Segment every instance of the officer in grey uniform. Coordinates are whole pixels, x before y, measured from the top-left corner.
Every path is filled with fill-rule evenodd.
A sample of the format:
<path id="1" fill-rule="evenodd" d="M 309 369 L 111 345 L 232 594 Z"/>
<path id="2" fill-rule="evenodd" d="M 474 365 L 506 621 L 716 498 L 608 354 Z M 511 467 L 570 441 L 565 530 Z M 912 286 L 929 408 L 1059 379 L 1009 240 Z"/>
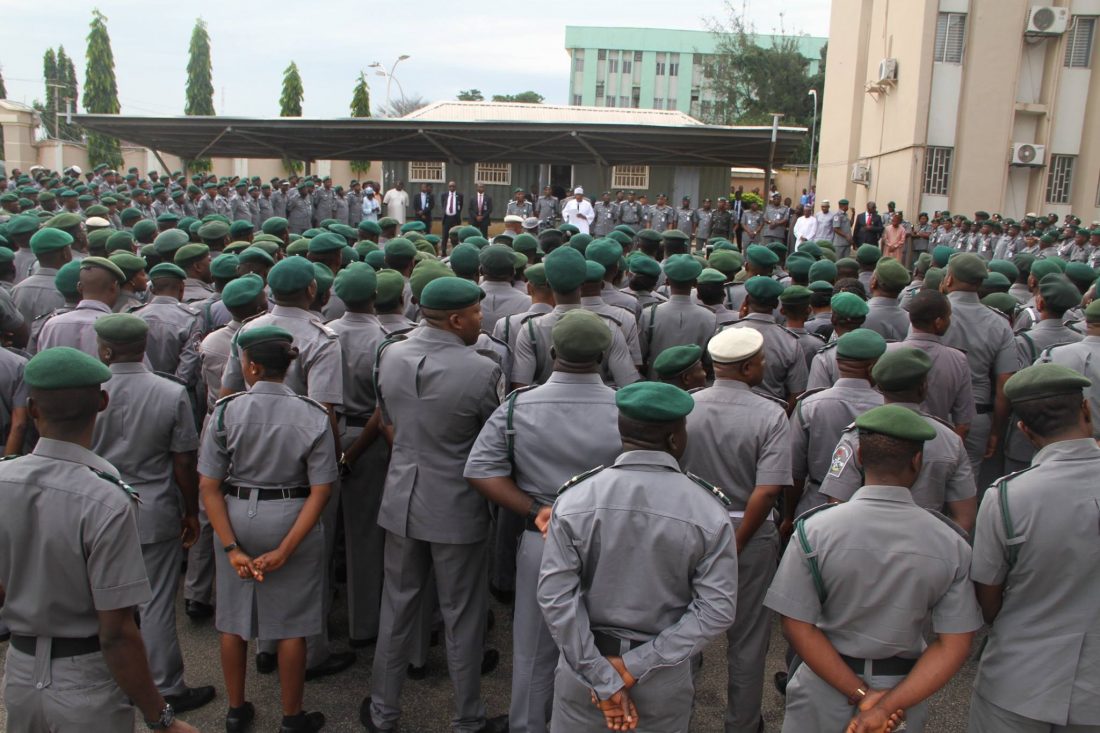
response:
<path id="1" fill-rule="evenodd" d="M 633 311 L 606 303 L 601 296 L 606 270 L 602 264 L 591 258 L 586 261 L 586 277 L 581 289 L 580 306 L 606 318 L 620 330 L 626 341 L 634 365 L 640 369 L 643 362 L 641 343 L 637 321 Z"/>
<path id="2" fill-rule="evenodd" d="M 344 224 L 349 221 L 349 199 L 345 194 L 342 186 L 334 186 L 335 196 L 332 208 L 332 218 L 336 218 L 339 223 Z"/>
<path id="3" fill-rule="evenodd" d="M 146 304 L 131 311 L 149 324 L 149 333 L 146 346 L 146 356 L 154 371 L 173 375 L 193 390 L 198 382 L 201 366 L 198 353 L 198 346 L 202 338 L 201 313 L 196 309 L 181 302 L 186 274 L 182 269 L 173 264 L 162 262 L 149 270 L 152 298 Z"/>
<path id="4" fill-rule="evenodd" d="M 727 704 L 725 733 L 757 733 L 762 724 L 761 709 L 766 654 L 771 631 L 771 614 L 763 605 L 764 594 L 772 579 L 778 559 L 780 541 L 772 511 L 783 487 L 792 483 L 789 426 L 783 402 L 753 391 L 764 375 L 764 337 L 755 329 L 727 329 L 711 339 L 707 347 L 715 368 L 714 386 L 693 393 L 695 408 L 687 419 L 687 447 L 682 462 L 686 469 L 723 488 L 732 503 L 727 507 L 734 529 L 738 566 L 737 605 L 736 620 L 727 632 Z"/>
<path id="5" fill-rule="evenodd" d="M 676 217 L 676 211 L 667 204 L 667 196 L 662 193 L 657 196 L 657 203 L 650 207 L 647 213 L 649 228 L 657 232 L 663 232 L 675 227 Z"/>
<path id="6" fill-rule="evenodd" d="M 569 481 L 560 491 L 551 516 L 538 585 L 538 600 L 551 633 L 562 652 L 555 683 L 551 730 L 555 733 L 634 729 L 647 732 L 688 730 L 694 694 L 692 658 L 733 623 L 737 597 L 737 562 L 733 527 L 724 511 L 731 502 L 722 491 L 682 470 L 679 463 L 688 441 L 684 419 L 695 405 L 690 395 L 667 383 L 643 382 L 623 387 L 616 394 L 623 451 L 611 466 L 598 467 Z"/>
<path id="7" fill-rule="evenodd" d="M 256 200 L 257 208 L 257 218 L 254 222 L 256 231 L 260 231 L 262 225 L 266 220 L 275 216 L 274 209 L 274 195 L 271 184 L 267 183 L 263 183 L 260 187 L 260 197 Z"/>
<path id="8" fill-rule="evenodd" d="M 47 227 L 39 230 L 30 238 L 30 247 L 36 258 L 38 266 L 34 273 L 17 283 L 12 291 L 11 297 L 27 325 L 37 318 L 65 305 L 65 300 L 55 287 L 54 279 L 61 267 L 73 259 L 71 247 L 74 241 L 71 235 L 59 229 Z"/>
<path id="9" fill-rule="evenodd" d="M 909 489 L 920 471 L 922 444 L 935 438 L 933 426 L 910 409 L 888 404 L 862 414 L 856 421 L 867 484 L 847 502 L 800 519 L 764 603 L 782 616 L 784 633 L 803 662 L 791 675 L 787 688 L 783 733 L 832 733 L 846 730 L 852 720 L 859 730 L 885 730 L 899 711 L 904 711 L 908 731 L 924 731 L 927 714 L 926 699 L 959 670 L 968 656 L 973 634 L 981 625 L 981 616 L 967 577 L 971 551 L 961 531 L 946 519 L 915 505 Z M 931 645 L 924 642 L 927 627 L 937 636 Z M 919 662 L 922 674 L 909 675 Z"/>
<path id="10" fill-rule="evenodd" d="M 779 296 L 785 288 L 777 281 L 765 276 L 755 276 L 746 280 L 744 288 L 746 296 L 741 308 L 741 320 L 729 325 L 728 328 L 752 328 L 761 332 L 765 340 L 766 361 L 764 378 L 759 387 L 762 392 L 793 405 L 794 401 L 806 388 L 808 373 L 805 359 L 797 336 L 775 322 L 773 314 L 779 303 Z"/>
<path id="11" fill-rule="evenodd" d="M 911 489 L 913 500 L 918 506 L 944 513 L 968 533 L 972 533 L 977 506 L 975 479 L 962 440 L 949 424 L 923 411 L 920 407 L 932 385 L 929 379 L 933 362 L 925 352 L 915 348 L 898 348 L 884 353 L 872 370 L 872 377 L 883 394 L 885 404 L 895 404 L 910 409 L 923 416 L 936 431 L 936 437 L 924 443 L 922 467 Z M 853 424 L 846 428 L 833 453 L 829 468 L 819 492 L 830 500 L 848 501 L 863 484 L 862 468 L 858 456 L 858 433 Z"/>
<path id="12" fill-rule="evenodd" d="M 199 440 L 186 389 L 173 378 L 155 374 L 142 364 L 148 326 L 141 318 L 127 314 L 109 314 L 95 322 L 99 356 L 113 374 L 104 387 L 111 400 L 96 422 L 92 450 L 117 468 L 122 479 L 142 495 L 137 514 L 141 550 L 152 591 L 152 599 L 140 607 L 142 634 L 156 687 L 178 713 L 197 708 L 211 701 L 215 695 L 213 686 L 189 687 L 184 682 L 184 668 L 176 626 L 176 596 L 178 585 L 180 548 L 189 549 L 199 536 L 198 507 L 198 480 L 195 464 Z"/>
<path id="13" fill-rule="evenodd" d="M 769 201 L 764 210 L 764 219 L 763 242 L 766 244 L 770 242 L 786 242 L 790 217 L 790 208 L 781 204 L 780 199 L 780 194 L 777 192 L 772 194 Z"/>
<path id="14" fill-rule="evenodd" d="M 332 187 L 332 180 L 330 176 L 324 176 L 321 187 L 314 190 L 311 197 L 312 209 L 312 221 L 314 226 L 327 219 L 335 218 L 335 204 L 336 194 Z"/>
<path id="15" fill-rule="evenodd" d="M 78 285 L 81 291 L 82 299 L 72 310 L 48 319 L 38 333 L 37 350 L 43 350 L 56 346 L 67 346 L 78 349 L 93 356 L 98 354 L 95 334 L 91 327 L 97 320 L 112 313 L 112 309 L 119 295 L 119 287 L 126 278 L 120 268 L 109 260 L 99 257 L 87 257 L 80 261 L 80 269 Z"/>
<path id="16" fill-rule="evenodd" d="M 617 429 L 618 414 L 614 391 L 603 384 L 599 374 L 601 356 L 611 343 L 611 328 L 603 318 L 584 310 L 572 310 L 557 322 L 552 329 L 555 369 L 546 384 L 513 393 L 492 415 L 478 436 L 466 464 L 464 476 L 483 496 L 526 519 L 517 554 L 513 636 L 513 668 L 509 729 L 510 733 L 546 733 L 549 723 L 558 650 L 542 616 L 536 593 L 544 543 L 543 536 L 559 486 L 596 466 L 611 464 L 622 448 Z"/>
<path id="17" fill-rule="evenodd" d="M 695 210 L 691 205 L 691 197 L 685 196 L 682 200 L 681 207 L 676 210 L 676 217 L 675 228 L 688 236 L 689 240 L 694 240 L 697 221 Z"/>
<path id="18" fill-rule="evenodd" d="M 794 485 L 785 508 L 787 521 L 793 521 L 794 517 L 825 502 L 818 489 L 831 467 L 831 458 L 843 431 L 857 416 L 883 402 L 882 396 L 870 383 L 871 370 L 875 362 L 886 350 L 886 343 L 879 334 L 866 329 L 856 329 L 840 337 L 835 348 L 839 377 L 832 387 L 808 393 L 799 399 L 791 415 L 791 429 Z"/>
<path id="19" fill-rule="evenodd" d="M 539 222 L 539 231 L 541 232 L 554 227 L 557 218 L 559 213 L 559 202 L 557 198 L 552 195 L 552 190 L 550 186 L 546 186 L 543 190 L 543 194 L 534 202 L 534 216 L 538 218 Z"/>
<path id="20" fill-rule="evenodd" d="M 485 295 L 481 305 L 483 329 L 491 333 L 499 320 L 504 317 L 526 312 L 531 307 L 531 300 L 527 295 L 518 291 L 511 285 L 515 275 L 515 253 L 511 247 L 501 244 L 494 244 L 482 249 L 478 256 L 483 281 L 481 285 Z"/>
<path id="21" fill-rule="evenodd" d="M 904 265 L 894 259 L 884 258 L 877 263 L 871 279 L 870 290 L 872 296 L 867 303 L 869 311 L 862 327 L 875 331 L 889 341 L 899 341 L 905 338 L 909 329 L 909 314 L 899 306 L 898 299 L 901 291 L 910 281 L 910 276 Z"/>
<path id="22" fill-rule="evenodd" d="M 191 733 L 196 729 L 178 720 L 153 683 L 134 610 L 151 598 L 136 520 L 136 493 L 121 480 L 114 466 L 90 451 L 93 425 L 106 400 L 99 386 L 111 378 L 111 371 L 93 357 L 65 346 L 41 352 L 28 362 L 24 375 L 30 391 L 30 408 L 41 436 L 32 454 L 0 463 L 0 493 L 5 511 L 0 514 L 0 592 L 5 600 L 0 615 L 11 633 L 3 684 L 7 731 L 11 733 L 74 733 L 92 728 L 107 733 L 133 733 L 135 706 L 152 729 Z"/>
<path id="23" fill-rule="evenodd" d="M 235 195 L 231 198 L 230 205 L 230 219 L 234 221 L 252 221 L 252 213 L 249 204 L 249 200 L 247 192 L 247 184 L 242 181 L 237 186 L 235 190 Z"/>
<path id="24" fill-rule="evenodd" d="M 816 333 L 808 332 L 805 326 L 806 319 L 809 314 L 812 292 L 806 287 L 799 285 L 789 285 L 780 295 L 780 310 L 786 321 L 786 328 L 796 335 L 808 368 L 816 355 L 826 344 L 826 339 Z"/>
<path id="25" fill-rule="evenodd" d="M 702 206 L 694 211 L 695 231 L 694 230 L 695 250 L 697 251 L 705 249 L 707 241 L 711 235 L 711 222 L 715 211 L 711 207 L 711 199 L 705 198 Z"/>
<path id="26" fill-rule="evenodd" d="M 303 182 L 298 184 L 296 194 L 288 196 L 286 201 L 287 208 L 286 215 L 289 225 L 289 232 L 300 234 L 313 226 L 313 209 L 312 200 L 306 191 L 307 185 Z"/>
<path id="27" fill-rule="evenodd" d="M 773 271 L 779 260 L 778 255 L 765 246 L 753 244 L 746 247 L 744 262 L 744 269 L 734 277 L 733 281 L 726 286 L 726 305 L 731 311 L 739 312 L 746 297 L 745 282 L 756 275 L 771 278 Z"/>
<path id="28" fill-rule="evenodd" d="M 664 303 L 654 303 L 644 309 L 639 324 L 643 362 L 647 367 L 648 379 L 656 379 L 653 364 L 658 355 L 668 348 L 679 345 L 696 344 L 703 350 L 715 332 L 717 324 L 714 312 L 697 303 L 691 294 L 703 266 L 691 255 L 680 254 L 671 256 L 665 263 L 664 269 L 670 288 L 670 299 Z"/>
<path id="29" fill-rule="evenodd" d="M 1038 450 L 1030 467 L 1002 478 L 986 494 L 979 510 L 970 572 L 986 622 L 991 625 L 988 642 L 982 649 L 970 705 L 970 733 L 1029 733 L 1039 731 L 1094 733 L 1100 729 L 1100 710 L 1096 703 L 1094 670 L 1100 665 L 1100 650 L 1091 641 L 1099 630 L 1094 590 L 1100 585 L 1100 547 L 1095 540 L 1100 513 L 1100 485 L 1095 479 L 1100 466 L 1100 451 L 1093 437 L 1095 420 L 1081 391 L 1092 386 L 1089 380 L 1061 364 L 1040 364 L 1023 369 L 1006 382 L 1005 392 L 1029 439 Z M 1041 675 L 1043 685 L 1035 685 L 1036 675 Z"/>
<path id="30" fill-rule="evenodd" d="M 627 195 L 627 199 L 619 204 L 619 223 L 626 225 L 636 232 L 643 226 L 644 220 L 644 211 L 641 203 L 636 200 L 634 191 L 629 191 Z"/>
<path id="31" fill-rule="evenodd" d="M 1043 352 L 1039 360 L 1040 363 L 1052 362 L 1072 369 L 1090 380 L 1093 384 L 1086 392 L 1092 415 L 1100 416 L 1100 300 L 1093 300 L 1084 310 L 1084 317 L 1086 328 L 1084 339 L 1077 343 L 1054 347 Z M 1093 419 L 1093 435 L 1100 440 L 1100 419 Z"/>
<path id="32" fill-rule="evenodd" d="M 493 329 L 493 338 L 505 342 L 511 353 L 515 353 L 517 339 L 528 319 L 546 314 L 554 309 L 554 295 L 547 282 L 545 272 L 545 266 L 540 263 L 526 267 L 524 274 L 526 281 L 526 290 L 531 301 L 531 305 L 526 311 L 501 318 L 497 321 Z"/>
<path id="33" fill-rule="evenodd" d="M 289 183 L 285 180 L 280 180 L 278 189 L 273 191 L 271 195 L 272 208 L 271 217 L 286 218 L 287 212 L 287 203 L 289 187 Z"/>
<path id="34" fill-rule="evenodd" d="M 605 191 L 601 199 L 593 204 L 595 218 L 591 225 L 591 233 L 593 237 L 604 237 L 611 231 L 617 223 L 617 205 L 611 199 L 611 195 L 609 191 Z"/>

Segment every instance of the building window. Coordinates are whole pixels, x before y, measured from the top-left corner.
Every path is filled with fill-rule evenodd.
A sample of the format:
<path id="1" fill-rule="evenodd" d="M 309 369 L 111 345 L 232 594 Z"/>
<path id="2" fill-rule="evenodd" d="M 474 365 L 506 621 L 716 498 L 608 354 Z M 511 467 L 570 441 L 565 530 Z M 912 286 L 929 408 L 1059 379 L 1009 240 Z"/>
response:
<path id="1" fill-rule="evenodd" d="M 607 50 L 605 49 L 599 49 L 598 52 L 598 60 L 605 60 L 607 56 Z"/>
<path id="2" fill-rule="evenodd" d="M 624 165 L 620 166 L 613 166 L 612 171 L 612 179 L 611 188 L 638 189 L 647 189 L 649 182 L 649 166 L 641 165 Z"/>
<path id="3" fill-rule="evenodd" d="M 1073 168 L 1076 156 L 1068 155 L 1052 155 L 1049 167 L 1046 194 L 1046 202 L 1052 204 L 1070 204 Z"/>
<path id="4" fill-rule="evenodd" d="M 653 109 L 659 110 L 664 109 L 664 105 L 665 101 L 664 98 L 654 97 L 653 102 Z"/>
<path id="5" fill-rule="evenodd" d="M 624 57 L 622 63 L 622 70 L 624 74 L 632 74 L 633 68 L 633 63 L 632 59 Z"/>
<path id="6" fill-rule="evenodd" d="M 1064 65 L 1070 68 L 1089 68 L 1096 21 L 1096 17 L 1075 16 L 1073 25 L 1066 35 L 1066 47 Z"/>
<path id="7" fill-rule="evenodd" d="M 631 102 L 630 107 L 635 108 L 640 108 L 640 87 L 636 86 L 632 88 L 631 97 Z"/>
<path id="8" fill-rule="evenodd" d="M 604 96 L 605 94 L 605 85 L 602 83 L 598 83 L 595 88 L 595 95 L 598 103 Z"/>
<path id="9" fill-rule="evenodd" d="M 643 53 L 637 50 L 634 54 L 634 63 L 638 63 L 642 62 L 643 58 Z"/>
<path id="10" fill-rule="evenodd" d="M 966 21 L 966 14 L 939 12 L 935 39 L 934 62 L 961 64 L 964 48 Z"/>
<path id="11" fill-rule="evenodd" d="M 934 195 L 948 195 L 950 179 L 953 149 L 949 147 L 928 147 L 926 153 L 926 162 L 923 189 L 924 193 Z"/>
<path id="12" fill-rule="evenodd" d="M 658 53 L 656 56 L 656 76 L 665 76 L 667 68 L 666 58 L 666 54 L 662 53 Z"/>
<path id="13" fill-rule="evenodd" d="M 477 163 L 475 166 L 475 184 L 498 185 L 511 185 L 511 164 L 505 163 Z"/>
<path id="14" fill-rule="evenodd" d="M 666 109 L 671 110 L 677 110 L 677 98 L 668 98 Z"/>
<path id="15" fill-rule="evenodd" d="M 575 50 L 573 57 L 573 70 L 576 72 L 584 72 L 584 50 Z"/>
<path id="16" fill-rule="evenodd" d="M 409 163 L 408 168 L 408 181 L 414 182 L 441 183 L 445 181 L 445 164 L 442 162 L 434 162 L 414 161 Z"/>
<path id="17" fill-rule="evenodd" d="M 678 76 L 679 70 L 679 61 L 680 55 L 675 53 L 670 55 L 669 70 L 669 75 L 673 77 Z"/>
<path id="18" fill-rule="evenodd" d="M 610 95 L 606 97 L 605 106 L 611 108 L 616 107 L 616 99 L 615 95 Z"/>
<path id="19" fill-rule="evenodd" d="M 620 94 L 618 106 L 620 107 L 627 108 L 631 107 L 631 99 L 629 96 L 621 95 Z"/>
<path id="20" fill-rule="evenodd" d="M 583 103 L 582 95 L 574 94 L 572 104 L 575 106 L 581 106 Z"/>
<path id="21" fill-rule="evenodd" d="M 619 71 L 619 56 L 618 52 L 614 52 L 608 60 L 608 74 L 617 74 Z"/>

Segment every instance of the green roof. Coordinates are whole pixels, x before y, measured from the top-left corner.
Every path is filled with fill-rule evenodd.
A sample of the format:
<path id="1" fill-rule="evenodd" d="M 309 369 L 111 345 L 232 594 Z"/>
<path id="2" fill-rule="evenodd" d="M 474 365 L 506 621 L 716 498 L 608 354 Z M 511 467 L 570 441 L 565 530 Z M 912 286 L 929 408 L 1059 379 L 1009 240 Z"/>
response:
<path id="1" fill-rule="evenodd" d="M 716 40 L 714 34 L 708 31 L 646 28 L 581 26 L 565 26 L 565 48 L 596 48 L 600 49 L 715 54 Z M 797 41 L 803 56 L 814 61 L 819 59 L 821 48 L 828 42 L 828 38 L 803 35 L 787 36 Z M 765 34 L 752 34 L 758 46 L 769 46 L 773 41 L 785 37 Z"/>

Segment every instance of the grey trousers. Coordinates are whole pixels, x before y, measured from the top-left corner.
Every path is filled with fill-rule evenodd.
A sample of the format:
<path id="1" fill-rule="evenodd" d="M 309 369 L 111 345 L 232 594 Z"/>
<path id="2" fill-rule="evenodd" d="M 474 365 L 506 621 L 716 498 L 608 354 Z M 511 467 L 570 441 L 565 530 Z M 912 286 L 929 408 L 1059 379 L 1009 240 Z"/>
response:
<path id="1" fill-rule="evenodd" d="M 975 691 L 971 695 L 969 714 L 968 733 L 1100 733 L 1100 725 L 1067 724 L 1061 725 L 1030 719 L 1002 708 L 986 700 Z"/>
<path id="2" fill-rule="evenodd" d="M 38 664 L 35 657 L 9 648 L 6 659 L 3 691 L 7 714 L 6 733 L 83 733 L 93 729 L 98 733 L 134 733 L 135 713 L 110 673 L 101 652 L 54 660 L 46 657 Z"/>
<path id="3" fill-rule="evenodd" d="M 553 703 L 555 670 L 559 652 L 546 624 L 537 600 L 537 586 L 544 544 L 541 534 L 536 531 L 525 531 L 521 537 L 516 560 L 516 587 L 513 626 L 513 664 L 509 721 L 509 733 L 547 733 Z"/>
<path id="4" fill-rule="evenodd" d="M 176 626 L 176 598 L 181 547 L 178 537 L 164 541 L 142 545 L 141 550 L 151 588 L 151 599 L 140 607 L 141 632 L 154 682 L 162 695 L 180 694 L 185 690 L 183 661 Z"/>
<path id="5" fill-rule="evenodd" d="M 383 729 L 393 729 L 400 715 L 400 696 L 406 675 L 411 637 L 416 631 L 416 620 L 425 600 L 425 586 L 430 570 L 434 569 L 439 601 L 446 632 L 446 650 L 450 676 L 455 690 L 456 710 L 451 729 L 457 733 L 474 733 L 486 723 L 486 709 L 480 693 L 480 675 L 488 602 L 485 541 L 462 545 L 433 543 L 403 537 L 387 532 L 385 550 L 385 578 L 380 626 L 372 671 L 370 711 L 375 724 Z"/>
<path id="6" fill-rule="evenodd" d="M 969 432 L 965 441 L 965 449 L 972 465 L 973 475 L 978 478 L 981 474 L 981 468 L 987 444 L 992 428 L 992 413 L 975 414 L 971 423 Z"/>
<path id="7" fill-rule="evenodd" d="M 383 560 L 385 533 L 377 524 L 388 460 L 388 450 L 384 440 L 379 439 L 363 454 L 350 475 L 341 480 L 346 552 L 349 634 L 352 639 L 367 640 L 377 637 L 383 584 Z M 345 450 L 356 440 L 363 429 L 349 427 L 343 441 Z"/>
<path id="8" fill-rule="evenodd" d="M 213 604 L 214 564 L 215 536 L 200 498 L 199 520 L 200 524 L 200 534 L 194 545 L 189 549 L 184 588 L 184 599 L 209 604 Z"/>
<path id="9" fill-rule="evenodd" d="M 846 697 L 815 674 L 804 662 L 790 678 L 786 691 L 786 703 L 782 733 L 838 733 L 844 730 L 855 714 Z M 922 733 L 927 719 L 927 701 L 906 711 L 907 730 L 911 733 Z M 900 683 L 904 676 L 873 676 L 865 674 L 861 677 L 875 689 L 888 689 Z"/>
<path id="10" fill-rule="evenodd" d="M 636 729 L 637 733 L 688 733 L 694 695 L 692 663 L 689 659 L 676 666 L 659 668 L 644 676 L 629 693 L 638 711 L 639 722 Z M 607 730 L 604 715 L 591 701 L 591 690 L 571 671 L 563 656 L 557 668 L 551 729 L 552 733 L 601 733 Z"/>
<path id="11" fill-rule="evenodd" d="M 724 729 L 726 733 L 756 733 L 760 721 L 766 658 L 773 614 L 762 602 L 776 572 L 779 544 L 777 532 L 769 531 L 767 535 L 754 537 L 738 556 L 738 579 L 736 616 L 733 624 L 727 631 L 727 706 Z"/>

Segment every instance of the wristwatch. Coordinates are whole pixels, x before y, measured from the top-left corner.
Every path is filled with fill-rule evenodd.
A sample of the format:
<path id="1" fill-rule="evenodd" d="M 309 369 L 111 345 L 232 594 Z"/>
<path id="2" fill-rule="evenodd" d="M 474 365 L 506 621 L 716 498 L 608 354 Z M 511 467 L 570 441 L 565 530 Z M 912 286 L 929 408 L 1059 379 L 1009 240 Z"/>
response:
<path id="1" fill-rule="evenodd" d="M 541 510 L 545 505 L 537 501 L 532 501 L 532 503 L 527 514 L 526 519 L 530 524 L 534 525 L 536 519 Z"/>
<path id="2" fill-rule="evenodd" d="M 166 702 L 164 707 L 161 711 L 160 716 L 157 721 L 144 721 L 150 730 L 168 730 L 172 725 L 175 718 L 175 714 L 171 705 Z"/>
<path id="3" fill-rule="evenodd" d="M 238 544 L 235 542 L 231 543 L 231 544 L 224 546 L 224 552 L 228 554 L 237 549 L 238 549 Z"/>
<path id="4" fill-rule="evenodd" d="M 856 706 L 866 697 L 868 685 L 861 680 L 860 684 L 851 695 L 850 694 L 847 701 L 850 706 Z"/>

